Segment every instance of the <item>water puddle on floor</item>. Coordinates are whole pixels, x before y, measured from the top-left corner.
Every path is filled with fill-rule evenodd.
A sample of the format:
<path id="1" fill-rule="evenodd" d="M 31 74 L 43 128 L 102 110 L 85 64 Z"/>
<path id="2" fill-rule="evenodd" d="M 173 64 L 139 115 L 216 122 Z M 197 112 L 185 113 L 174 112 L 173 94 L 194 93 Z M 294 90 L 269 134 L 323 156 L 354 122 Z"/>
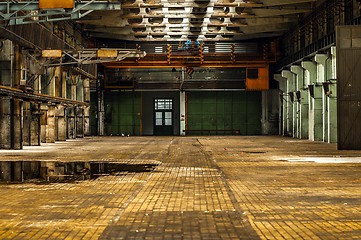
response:
<path id="1" fill-rule="evenodd" d="M 346 157 L 340 156 L 326 157 L 322 156 L 316 157 L 318 156 L 315 156 L 311 157 L 300 157 L 282 158 L 275 159 L 278 160 L 292 162 L 305 162 L 324 163 L 333 163 L 337 164 L 344 163 L 361 163 L 361 157 Z"/>
<path id="2" fill-rule="evenodd" d="M 129 173 L 152 172 L 160 163 L 160 162 L 148 160 L 133 160 L 135 161 L 115 162 L 67 162 L 45 161 L 4 161 L 0 162 L 0 182 L 24 182 L 28 181 L 49 182 L 67 182 L 94 179 L 103 176 L 115 175 Z"/>

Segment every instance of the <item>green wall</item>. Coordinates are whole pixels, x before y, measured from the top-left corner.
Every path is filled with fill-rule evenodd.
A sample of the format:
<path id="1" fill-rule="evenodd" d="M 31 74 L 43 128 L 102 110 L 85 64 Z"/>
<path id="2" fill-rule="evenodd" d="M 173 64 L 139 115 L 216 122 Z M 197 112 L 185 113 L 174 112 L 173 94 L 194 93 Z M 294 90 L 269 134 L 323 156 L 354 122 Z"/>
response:
<path id="1" fill-rule="evenodd" d="M 140 110 L 141 106 L 140 103 L 141 95 L 139 92 L 123 91 L 107 91 L 104 96 L 105 104 L 105 135 L 116 135 L 127 134 L 139 136 L 140 134 L 140 118 L 138 114 L 142 111 Z"/>
<path id="2" fill-rule="evenodd" d="M 225 91 L 209 92 L 204 91 L 202 92 L 187 92 L 187 99 L 188 121 L 188 135 L 228 135 L 232 134 L 251 135 L 261 134 L 261 122 L 262 108 L 261 101 L 262 97 L 260 92 L 232 91 Z"/>

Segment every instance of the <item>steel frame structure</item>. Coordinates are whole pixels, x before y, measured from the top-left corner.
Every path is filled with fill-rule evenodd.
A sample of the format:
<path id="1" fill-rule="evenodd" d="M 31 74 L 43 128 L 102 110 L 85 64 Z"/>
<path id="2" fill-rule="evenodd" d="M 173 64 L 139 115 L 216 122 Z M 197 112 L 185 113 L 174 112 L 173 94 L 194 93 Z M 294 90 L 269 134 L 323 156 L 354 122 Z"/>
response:
<path id="1" fill-rule="evenodd" d="M 107 1 L 88 0 L 86 1 L 75 1 L 75 6 L 71 9 L 65 9 L 61 8 L 48 10 L 39 8 L 39 1 L 32 0 L 20 2 L 13 0 L 0 1 L 0 25 L 4 26 L 7 25 L 14 25 L 34 23 L 47 22 L 61 21 L 66 20 L 74 20 L 79 19 L 89 14 L 94 11 L 99 10 L 120 10 L 121 8 L 120 3 L 114 3 Z"/>
<path id="2" fill-rule="evenodd" d="M 62 58 L 50 58 L 42 65 L 45 67 L 59 66 L 68 65 L 81 65 L 94 64 L 112 62 L 118 62 L 123 60 L 126 58 L 137 58 L 137 59 L 147 56 L 145 51 L 130 49 L 104 49 L 107 50 L 112 50 L 117 51 L 117 57 L 113 58 L 114 57 L 99 58 L 97 54 L 99 49 L 85 49 L 81 50 L 72 50 L 62 51 Z"/>
<path id="3" fill-rule="evenodd" d="M 36 101 L 46 103 L 55 103 L 72 105 L 79 106 L 89 106 L 89 103 L 64 98 L 45 95 L 44 94 L 34 93 L 23 91 L 19 89 L 9 87 L 5 86 L 0 86 L 0 97 L 3 96 L 8 96 L 17 98 L 29 101 Z"/>

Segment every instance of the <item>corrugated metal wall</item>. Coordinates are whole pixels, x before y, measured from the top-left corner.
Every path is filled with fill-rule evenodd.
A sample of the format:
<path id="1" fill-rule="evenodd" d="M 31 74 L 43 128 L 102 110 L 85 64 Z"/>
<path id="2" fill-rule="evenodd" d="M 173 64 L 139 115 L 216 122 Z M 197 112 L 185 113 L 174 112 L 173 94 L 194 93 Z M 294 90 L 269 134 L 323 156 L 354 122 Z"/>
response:
<path id="1" fill-rule="evenodd" d="M 252 135 L 261 134 L 261 117 L 262 113 L 261 96 L 261 92 L 231 91 L 227 91 L 209 92 L 206 91 L 202 92 L 188 92 L 187 95 L 187 131 L 188 135 L 229 135 L 233 134 Z"/>
<path id="2" fill-rule="evenodd" d="M 105 94 L 105 135 L 118 135 L 125 134 L 136 135 L 136 136 L 140 135 L 140 124 L 141 102 L 141 92 L 123 91 L 106 91 Z"/>
<path id="3" fill-rule="evenodd" d="M 337 86 L 338 102 L 338 149 L 343 150 L 361 150 L 361 83 L 360 79 L 361 75 L 361 26 L 341 26 L 337 28 L 337 74 L 338 82 Z"/>

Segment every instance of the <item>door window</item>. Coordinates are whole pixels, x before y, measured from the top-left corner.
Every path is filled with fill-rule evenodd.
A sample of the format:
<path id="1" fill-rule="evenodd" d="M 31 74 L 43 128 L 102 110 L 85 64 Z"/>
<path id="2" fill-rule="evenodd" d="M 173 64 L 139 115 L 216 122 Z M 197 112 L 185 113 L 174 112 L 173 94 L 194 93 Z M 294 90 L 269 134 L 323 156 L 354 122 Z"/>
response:
<path id="1" fill-rule="evenodd" d="M 155 110 L 171 110 L 173 109 L 172 102 L 173 102 L 172 99 L 155 99 Z"/>
<path id="2" fill-rule="evenodd" d="M 171 126 L 172 124 L 172 112 L 164 112 L 165 116 L 164 118 L 165 122 L 166 127 L 167 126 Z"/>
<path id="3" fill-rule="evenodd" d="M 156 120 L 155 122 L 156 126 L 162 126 L 163 118 L 163 112 L 156 112 L 156 115 L 155 120 Z"/>

